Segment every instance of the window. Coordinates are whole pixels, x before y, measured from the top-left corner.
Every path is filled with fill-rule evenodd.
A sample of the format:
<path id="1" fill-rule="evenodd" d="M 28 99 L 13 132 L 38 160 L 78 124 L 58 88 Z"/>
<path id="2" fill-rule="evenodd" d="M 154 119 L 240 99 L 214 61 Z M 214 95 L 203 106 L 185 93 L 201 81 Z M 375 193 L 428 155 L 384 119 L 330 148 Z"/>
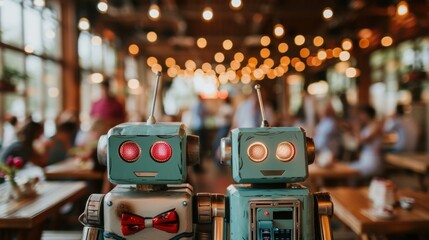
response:
<path id="1" fill-rule="evenodd" d="M 44 7 L 36 7 L 31 0 L 3 0 L 0 9 L 0 42 L 3 44 L 0 48 L 1 57 L 0 66 L 0 71 L 3 72 L 8 69 L 18 72 L 20 75 L 25 76 L 25 80 L 21 79 L 15 79 L 15 90 L 7 93 L 1 92 L 4 96 L 4 111 L 0 115 L 7 113 L 15 115 L 21 120 L 30 115 L 36 121 L 42 121 L 45 123 L 46 135 L 51 135 L 55 130 L 55 119 L 62 110 L 62 100 L 60 96 L 62 89 L 61 42 L 61 31 L 60 4 L 56 1 L 48 1 Z"/>
<path id="2" fill-rule="evenodd" d="M 100 74 L 104 77 L 114 77 L 116 66 L 116 53 L 114 47 L 108 42 L 99 36 L 87 31 L 80 31 L 78 39 L 78 47 L 79 63 L 81 70 L 81 77 L 80 92 L 81 96 L 80 109 L 80 119 L 82 123 L 82 127 L 85 131 L 89 128 L 90 122 L 90 118 L 89 114 L 92 103 L 100 97 L 100 88 L 98 84 L 103 78 L 100 79 Z M 111 87 L 113 94 L 115 89 L 114 84 Z"/>

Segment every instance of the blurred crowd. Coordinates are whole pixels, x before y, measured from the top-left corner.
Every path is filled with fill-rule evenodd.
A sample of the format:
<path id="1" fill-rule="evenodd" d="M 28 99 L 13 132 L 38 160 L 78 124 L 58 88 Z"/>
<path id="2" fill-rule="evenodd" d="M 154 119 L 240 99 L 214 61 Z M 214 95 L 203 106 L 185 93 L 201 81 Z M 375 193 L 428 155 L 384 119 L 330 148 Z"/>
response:
<path id="1" fill-rule="evenodd" d="M 378 116 L 374 108 L 368 105 L 358 106 L 347 106 L 347 112 L 338 110 L 331 98 L 320 102 L 315 100 L 304 102 L 303 106 L 294 114 L 290 114 L 275 108 L 271 102 L 264 99 L 264 115 L 270 126 L 301 127 L 305 129 L 308 136 L 313 138 L 317 151 L 316 162 L 321 166 L 327 166 L 336 161 L 345 161 L 360 172 L 363 179 L 381 175 L 383 171 L 383 153 L 388 152 L 412 152 L 417 150 L 418 136 L 419 131 L 418 126 L 409 115 L 409 107 L 398 105 L 395 114 L 385 117 Z M 93 103 L 90 114 L 92 126 L 88 132 L 81 129 L 77 113 L 63 112 L 56 120 L 56 133 L 52 136 L 45 136 L 43 124 L 30 119 L 20 122 L 13 116 L 8 115 L 4 122 L 2 143 L 0 155 L 1 161 L 5 161 L 8 156 L 20 156 L 26 164 L 42 167 L 59 162 L 71 157 L 75 157 L 96 162 L 96 147 L 99 136 L 106 133 L 112 127 L 127 120 L 123 105 L 110 93 L 108 81 L 104 81 L 102 85 L 102 97 Z M 232 128 L 260 127 L 263 120 L 256 94 L 251 94 L 246 97 L 239 98 L 232 96 L 221 99 L 208 99 L 201 96 L 190 108 L 171 119 L 184 122 L 192 133 L 200 136 L 201 151 L 201 161 L 213 160 L 216 166 L 223 169 L 219 162 L 219 145 L 221 138 L 226 137 Z M 194 170 L 199 171 L 198 165 Z"/>

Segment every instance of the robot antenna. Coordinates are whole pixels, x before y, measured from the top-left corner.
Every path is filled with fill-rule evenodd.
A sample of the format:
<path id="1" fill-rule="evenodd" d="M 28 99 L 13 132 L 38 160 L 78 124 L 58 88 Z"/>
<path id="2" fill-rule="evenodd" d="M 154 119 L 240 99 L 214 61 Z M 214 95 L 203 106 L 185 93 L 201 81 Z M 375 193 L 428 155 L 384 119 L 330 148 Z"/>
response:
<path id="1" fill-rule="evenodd" d="M 262 119 L 261 126 L 259 127 L 269 127 L 269 123 L 268 122 L 265 118 L 264 107 L 263 103 L 260 88 L 262 87 L 258 84 L 254 87 L 257 92 L 258 99 L 261 113 Z"/>
<path id="2" fill-rule="evenodd" d="M 157 73 L 157 78 L 155 87 L 153 95 L 152 104 L 151 112 L 147 120 L 147 124 L 150 125 L 156 123 L 156 120 L 154 116 L 154 111 L 156 102 L 157 92 L 160 80 L 161 74 L 161 73 L 159 70 Z"/>

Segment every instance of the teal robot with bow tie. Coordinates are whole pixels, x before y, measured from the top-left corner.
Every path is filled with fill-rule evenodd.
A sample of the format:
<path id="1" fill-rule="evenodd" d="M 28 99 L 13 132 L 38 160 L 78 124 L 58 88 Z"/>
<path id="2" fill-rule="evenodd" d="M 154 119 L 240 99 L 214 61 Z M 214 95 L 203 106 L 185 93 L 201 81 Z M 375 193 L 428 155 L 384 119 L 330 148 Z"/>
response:
<path id="1" fill-rule="evenodd" d="M 304 129 L 293 127 L 270 127 L 264 116 L 263 105 L 261 100 L 260 85 L 255 85 L 257 92 L 261 110 L 262 119 L 261 128 L 241 128 L 233 129 L 230 136 L 222 139 L 221 144 L 222 156 L 221 160 L 223 164 L 228 163 L 232 164 L 232 171 L 233 179 L 239 184 L 232 184 L 227 188 L 226 215 L 226 225 L 229 229 L 224 238 L 234 240 L 246 239 L 251 240 L 295 240 L 332 239 L 329 222 L 329 218 L 333 211 L 333 206 L 327 193 L 321 193 L 313 194 L 306 188 L 296 183 L 304 181 L 308 175 L 308 165 L 314 161 L 315 151 L 312 139 L 307 137 Z"/>
<path id="2" fill-rule="evenodd" d="M 84 224 L 83 239 L 88 240 L 102 239 L 125 240 L 137 239 L 142 240 L 156 239 L 161 240 L 194 239 L 196 235 L 195 230 L 197 224 L 209 226 L 216 217 L 205 213 L 211 212 L 213 207 L 217 206 L 222 210 L 224 205 L 214 204 L 218 202 L 223 203 L 223 197 L 215 194 L 202 194 L 194 195 L 192 186 L 186 183 L 187 177 L 187 167 L 199 162 L 199 137 L 187 134 L 185 126 L 181 123 L 157 123 L 153 115 L 156 98 L 156 92 L 161 74 L 158 73 L 151 114 L 146 122 L 136 123 L 124 123 L 114 127 L 105 135 L 99 138 L 97 151 L 99 161 L 107 164 L 108 180 L 117 186 L 106 194 L 92 194 L 88 199 L 85 211 L 80 217 L 80 221 Z"/>

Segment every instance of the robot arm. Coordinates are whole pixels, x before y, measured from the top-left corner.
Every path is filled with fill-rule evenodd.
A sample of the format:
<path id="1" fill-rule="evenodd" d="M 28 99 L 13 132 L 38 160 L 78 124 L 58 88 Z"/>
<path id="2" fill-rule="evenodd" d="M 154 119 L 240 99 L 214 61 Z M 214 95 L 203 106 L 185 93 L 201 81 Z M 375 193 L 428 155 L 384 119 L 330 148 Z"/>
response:
<path id="1" fill-rule="evenodd" d="M 333 214 L 333 204 L 330 198 L 330 197 L 329 193 L 316 193 L 314 194 L 315 204 L 315 219 L 316 225 L 315 223 L 316 233 L 316 239 L 325 240 L 329 240 L 333 239 L 330 223 L 330 219 Z"/>
<path id="2" fill-rule="evenodd" d="M 103 215 L 103 206 L 104 194 L 91 194 L 87 201 L 86 206 L 84 212 L 80 215 L 79 220 L 84 226 L 82 240 L 100 240 L 104 239 L 103 234 L 104 230 Z"/>
<path id="3" fill-rule="evenodd" d="M 202 229 L 202 232 L 207 232 L 197 238 L 200 240 L 204 239 L 205 240 L 222 240 L 224 236 L 224 230 L 225 208 L 225 196 L 221 194 L 202 193 L 198 193 L 195 197 L 194 214 L 194 218 L 195 222 L 199 228 L 207 226 L 211 226 L 211 229 Z M 210 232 L 212 237 L 210 239 Z"/>

